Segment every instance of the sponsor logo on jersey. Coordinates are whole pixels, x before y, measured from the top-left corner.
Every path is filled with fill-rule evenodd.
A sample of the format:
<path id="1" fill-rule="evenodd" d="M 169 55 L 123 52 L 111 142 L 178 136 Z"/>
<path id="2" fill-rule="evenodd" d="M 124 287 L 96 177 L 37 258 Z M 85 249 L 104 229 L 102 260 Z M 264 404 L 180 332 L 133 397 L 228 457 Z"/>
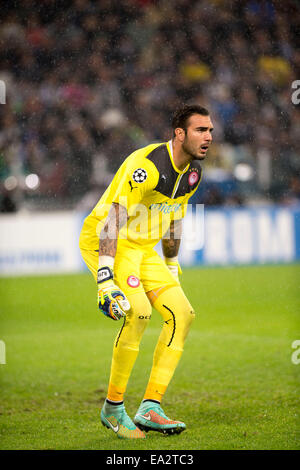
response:
<path id="1" fill-rule="evenodd" d="M 134 171 L 132 176 L 133 180 L 137 183 L 143 183 L 147 178 L 147 171 L 145 169 L 139 168 Z"/>
<path id="2" fill-rule="evenodd" d="M 199 176 L 198 172 L 194 171 L 193 171 L 189 174 L 188 181 L 189 185 L 191 186 L 195 185 L 198 181 L 199 180 Z"/>
<path id="3" fill-rule="evenodd" d="M 140 285 L 140 281 L 139 280 L 136 276 L 132 275 L 130 275 L 127 279 L 127 283 L 130 287 L 135 288 L 139 286 Z"/>
<path id="4" fill-rule="evenodd" d="M 158 211 L 166 214 L 167 213 L 176 212 L 180 209 L 182 205 L 181 203 L 169 204 L 167 202 L 163 202 L 161 203 L 154 203 L 149 206 L 149 209 L 152 210 L 156 210 Z"/>

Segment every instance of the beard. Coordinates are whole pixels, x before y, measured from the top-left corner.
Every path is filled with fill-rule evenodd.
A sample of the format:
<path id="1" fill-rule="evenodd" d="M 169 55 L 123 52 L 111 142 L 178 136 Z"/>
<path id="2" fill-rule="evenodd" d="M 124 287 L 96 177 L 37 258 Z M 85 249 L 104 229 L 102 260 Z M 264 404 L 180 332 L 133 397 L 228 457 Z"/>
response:
<path id="1" fill-rule="evenodd" d="M 205 159 L 205 155 L 202 156 L 197 154 L 196 151 L 191 145 L 187 137 L 185 137 L 185 139 L 182 145 L 182 148 L 186 154 L 190 157 L 195 160 L 203 160 Z"/>

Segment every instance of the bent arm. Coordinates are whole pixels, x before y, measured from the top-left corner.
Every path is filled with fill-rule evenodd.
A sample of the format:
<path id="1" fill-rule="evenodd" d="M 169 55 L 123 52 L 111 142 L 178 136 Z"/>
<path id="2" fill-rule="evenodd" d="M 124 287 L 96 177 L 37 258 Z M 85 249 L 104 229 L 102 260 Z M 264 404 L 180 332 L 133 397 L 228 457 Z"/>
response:
<path id="1" fill-rule="evenodd" d="M 181 240 L 182 230 L 182 220 L 180 219 L 171 221 L 170 228 L 168 232 L 167 231 L 167 236 L 162 239 L 162 248 L 163 254 L 165 258 L 172 258 L 177 257 L 179 250 Z"/>
<path id="2" fill-rule="evenodd" d="M 114 202 L 110 209 L 103 228 L 100 234 L 99 249 L 99 268 L 97 272 L 98 296 L 98 305 L 101 312 L 108 317 L 114 320 L 118 320 L 126 316 L 126 312 L 131 308 L 128 300 L 122 291 L 115 284 L 113 271 L 114 263 L 114 259 L 117 249 L 117 243 L 119 232 L 122 227 L 127 221 L 127 210 L 122 206 Z"/>
<path id="3" fill-rule="evenodd" d="M 116 254 L 117 246 L 117 242 L 120 229 L 124 226 L 127 221 L 128 217 L 126 208 L 117 203 L 112 203 L 112 205 L 109 212 L 104 226 L 100 234 L 99 247 L 99 257 L 104 256 L 109 256 L 114 258 Z"/>

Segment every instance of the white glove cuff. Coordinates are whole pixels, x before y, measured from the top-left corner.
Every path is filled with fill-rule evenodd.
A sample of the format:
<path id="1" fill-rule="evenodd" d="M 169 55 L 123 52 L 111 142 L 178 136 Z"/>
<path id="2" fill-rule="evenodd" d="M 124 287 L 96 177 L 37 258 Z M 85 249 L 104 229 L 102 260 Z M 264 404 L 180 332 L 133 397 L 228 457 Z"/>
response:
<path id="1" fill-rule="evenodd" d="M 104 267 L 102 266 L 107 266 L 113 269 L 114 265 L 114 257 L 105 255 L 100 255 L 99 258 L 99 268 Z"/>
<path id="2" fill-rule="evenodd" d="M 169 258 L 165 257 L 165 260 L 166 264 L 173 263 L 178 263 L 178 256 L 174 256 L 176 257 Z"/>

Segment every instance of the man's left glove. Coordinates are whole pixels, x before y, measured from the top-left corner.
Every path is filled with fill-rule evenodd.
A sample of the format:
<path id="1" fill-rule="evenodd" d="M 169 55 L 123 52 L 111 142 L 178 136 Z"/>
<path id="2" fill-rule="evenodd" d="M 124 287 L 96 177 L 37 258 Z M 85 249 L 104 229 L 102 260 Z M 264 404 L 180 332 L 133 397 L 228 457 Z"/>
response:
<path id="1" fill-rule="evenodd" d="M 130 304 L 124 293 L 114 284 L 113 279 L 113 272 L 111 268 L 107 266 L 98 269 L 97 277 L 98 291 L 98 305 L 101 312 L 105 315 L 114 320 L 118 320 L 121 318 L 126 316 L 126 311 L 130 310 Z"/>
<path id="2" fill-rule="evenodd" d="M 176 279 L 179 280 L 179 275 L 183 274 L 177 257 L 169 258 L 165 257 L 165 261 L 169 269 Z"/>

